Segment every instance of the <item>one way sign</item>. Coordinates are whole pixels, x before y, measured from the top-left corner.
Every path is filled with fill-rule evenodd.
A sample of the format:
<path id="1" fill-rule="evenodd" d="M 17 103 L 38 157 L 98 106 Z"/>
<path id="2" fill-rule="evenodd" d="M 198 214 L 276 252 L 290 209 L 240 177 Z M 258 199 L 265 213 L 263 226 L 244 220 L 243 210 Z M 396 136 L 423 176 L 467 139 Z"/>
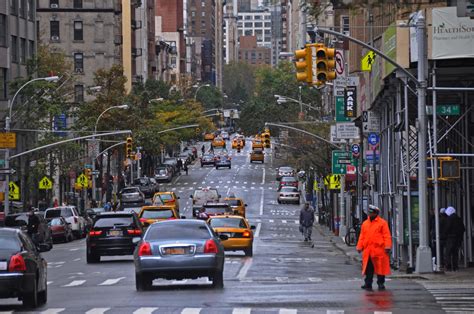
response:
<path id="1" fill-rule="evenodd" d="M 364 134 L 373 133 L 379 133 L 380 131 L 380 117 L 377 112 L 369 111 L 363 111 L 362 117 L 363 127 L 363 132 Z"/>

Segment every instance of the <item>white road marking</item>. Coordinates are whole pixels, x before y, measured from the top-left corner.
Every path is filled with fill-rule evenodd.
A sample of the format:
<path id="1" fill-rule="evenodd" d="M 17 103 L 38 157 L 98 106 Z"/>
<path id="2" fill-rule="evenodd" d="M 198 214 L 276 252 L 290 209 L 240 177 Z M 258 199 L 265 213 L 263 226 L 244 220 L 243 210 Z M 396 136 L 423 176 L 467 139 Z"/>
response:
<path id="1" fill-rule="evenodd" d="M 80 250 L 80 248 L 71 248 L 70 251 L 76 251 Z"/>
<path id="2" fill-rule="evenodd" d="M 185 280 L 178 280 L 172 281 L 172 284 L 182 284 L 187 283 L 188 280 L 184 279 Z"/>
<path id="3" fill-rule="evenodd" d="M 287 220 L 282 220 L 281 222 L 284 224 L 288 223 L 287 222 Z"/>
<path id="4" fill-rule="evenodd" d="M 295 220 L 295 222 L 294 220 L 295 224 L 299 224 L 299 220 Z"/>
<path id="5" fill-rule="evenodd" d="M 181 313 L 182 314 L 199 314 L 201 312 L 201 308 L 184 308 Z"/>
<path id="6" fill-rule="evenodd" d="M 196 182 L 191 183 L 194 185 L 195 185 L 198 183 Z"/>
<path id="7" fill-rule="evenodd" d="M 0 311 L 0 314 L 11 314 L 14 312 L 12 311 Z"/>
<path id="8" fill-rule="evenodd" d="M 63 286 L 64 287 L 71 287 L 83 285 L 86 281 L 87 280 L 75 280 L 73 281 L 68 284 Z"/>
<path id="9" fill-rule="evenodd" d="M 272 223 L 275 221 L 271 219 L 270 218 L 269 222 Z"/>
<path id="10" fill-rule="evenodd" d="M 259 236 L 261 229 L 261 225 L 263 224 L 259 223 L 258 224 L 256 228 L 256 230 L 254 236 L 255 238 L 259 237 Z"/>
<path id="11" fill-rule="evenodd" d="M 56 314 L 64 311 L 66 309 L 64 308 L 51 308 L 41 312 L 43 314 Z"/>
<path id="12" fill-rule="evenodd" d="M 344 314 L 344 310 L 327 310 L 327 312 L 325 313 L 330 314 Z"/>
<path id="13" fill-rule="evenodd" d="M 279 282 L 288 281 L 289 277 L 275 277 L 275 279 Z"/>
<path id="14" fill-rule="evenodd" d="M 280 309 L 279 312 L 279 314 L 296 314 L 297 312 L 297 310 L 295 309 Z"/>
<path id="15" fill-rule="evenodd" d="M 86 312 L 86 314 L 102 314 L 111 309 L 109 308 L 94 308 Z"/>
<path id="16" fill-rule="evenodd" d="M 210 184 L 214 184 L 214 181 L 210 181 Z"/>
<path id="17" fill-rule="evenodd" d="M 134 311 L 133 314 L 150 314 L 154 312 L 154 311 L 158 309 L 157 307 L 143 307 L 141 308 L 140 308 Z"/>
<path id="18" fill-rule="evenodd" d="M 81 259 L 82 258 L 77 258 L 72 261 L 80 261 Z"/>
<path id="19" fill-rule="evenodd" d="M 239 181 L 235 181 L 235 184 L 239 184 Z"/>
<path id="20" fill-rule="evenodd" d="M 322 278 L 311 277 L 307 279 L 310 281 L 313 282 L 322 282 Z"/>
<path id="21" fill-rule="evenodd" d="M 240 270 L 237 276 L 237 279 L 241 280 L 245 278 L 246 275 L 252 264 L 253 260 L 252 258 L 247 258 L 244 263 L 244 264 Z"/>
<path id="22" fill-rule="evenodd" d="M 379 311 L 375 311 L 374 314 L 392 314 L 392 312 Z"/>
<path id="23" fill-rule="evenodd" d="M 264 190 L 261 190 L 260 208 L 259 215 L 262 216 L 263 214 L 264 197 Z"/>
<path id="24" fill-rule="evenodd" d="M 231 181 L 227 181 L 228 184 L 232 182 Z"/>
<path id="25" fill-rule="evenodd" d="M 107 286 L 116 284 L 120 281 L 126 278 L 124 277 L 121 277 L 113 279 L 108 279 L 105 281 L 99 284 L 99 286 Z"/>
<path id="26" fill-rule="evenodd" d="M 247 184 L 247 182 L 243 182 L 243 184 Z"/>
<path id="27" fill-rule="evenodd" d="M 47 285 L 51 285 L 53 282 L 54 281 L 47 281 Z"/>
<path id="28" fill-rule="evenodd" d="M 251 308 L 234 308 L 232 312 L 232 314 L 250 314 L 251 312 Z"/>

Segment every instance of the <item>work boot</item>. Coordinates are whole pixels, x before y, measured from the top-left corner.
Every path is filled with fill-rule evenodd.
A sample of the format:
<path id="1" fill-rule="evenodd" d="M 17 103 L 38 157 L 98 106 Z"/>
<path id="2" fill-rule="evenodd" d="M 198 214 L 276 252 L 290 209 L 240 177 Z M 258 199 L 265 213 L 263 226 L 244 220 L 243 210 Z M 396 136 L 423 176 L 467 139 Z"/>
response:
<path id="1" fill-rule="evenodd" d="M 361 289 L 363 289 L 369 291 L 373 291 L 372 286 L 370 286 L 366 284 L 365 283 L 362 287 L 361 285 Z"/>
<path id="2" fill-rule="evenodd" d="M 387 290 L 386 289 L 384 285 L 385 284 L 378 284 L 378 290 L 381 291 Z"/>

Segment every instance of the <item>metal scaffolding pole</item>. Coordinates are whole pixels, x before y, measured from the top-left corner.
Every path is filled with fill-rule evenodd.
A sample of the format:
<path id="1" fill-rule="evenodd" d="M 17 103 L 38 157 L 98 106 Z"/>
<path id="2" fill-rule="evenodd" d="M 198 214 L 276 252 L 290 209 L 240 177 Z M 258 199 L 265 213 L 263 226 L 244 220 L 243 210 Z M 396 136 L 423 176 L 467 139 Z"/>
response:
<path id="1" fill-rule="evenodd" d="M 435 88 L 432 94 L 433 116 L 432 114 L 433 134 L 433 144 L 434 164 L 433 170 L 434 200 L 435 229 L 436 253 L 436 264 L 435 271 L 438 272 L 440 271 L 441 258 L 440 247 L 440 240 L 439 217 L 439 191 L 438 168 L 438 158 L 436 157 L 437 151 L 437 94 Z M 433 64 L 432 75 L 432 84 L 434 89 L 436 86 L 436 60 Z"/>

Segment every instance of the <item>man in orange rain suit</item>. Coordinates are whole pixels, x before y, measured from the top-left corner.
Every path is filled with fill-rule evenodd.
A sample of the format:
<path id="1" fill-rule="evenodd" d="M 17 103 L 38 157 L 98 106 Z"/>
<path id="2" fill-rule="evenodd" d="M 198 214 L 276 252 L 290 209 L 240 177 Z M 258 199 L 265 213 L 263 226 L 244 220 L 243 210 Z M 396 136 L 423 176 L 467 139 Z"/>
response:
<path id="1" fill-rule="evenodd" d="M 377 282 L 379 290 L 385 290 L 385 276 L 390 274 L 390 258 L 389 256 L 392 244 L 391 237 L 387 222 L 383 218 L 379 217 L 380 209 L 373 205 L 369 205 L 368 214 L 368 218 L 362 223 L 361 231 L 357 245 L 357 251 L 363 254 L 363 258 L 362 273 L 366 275 L 365 280 L 365 284 L 360 288 L 370 291 L 372 290 L 373 275 L 377 273 Z"/>

